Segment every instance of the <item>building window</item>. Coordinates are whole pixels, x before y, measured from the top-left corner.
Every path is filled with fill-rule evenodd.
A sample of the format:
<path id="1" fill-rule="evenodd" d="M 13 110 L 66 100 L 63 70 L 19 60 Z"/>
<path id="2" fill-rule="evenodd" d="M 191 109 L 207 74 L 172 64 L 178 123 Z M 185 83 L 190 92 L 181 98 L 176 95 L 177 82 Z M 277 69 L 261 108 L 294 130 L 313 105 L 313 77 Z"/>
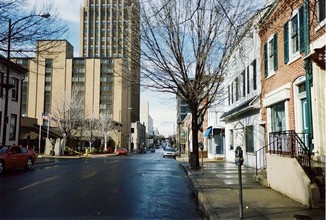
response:
<path id="1" fill-rule="evenodd" d="M 298 17 L 296 14 L 291 20 L 291 33 L 290 37 L 291 41 L 291 50 L 292 54 L 298 52 L 299 48 L 299 41 L 298 24 Z"/>
<path id="2" fill-rule="evenodd" d="M 253 138 L 254 136 L 253 131 L 254 133 L 253 126 L 248 126 L 245 128 L 246 142 L 246 151 L 249 152 L 254 152 L 254 138 Z"/>
<path id="3" fill-rule="evenodd" d="M 231 103 L 231 98 L 230 85 L 228 85 L 228 103 L 229 107 Z"/>
<path id="4" fill-rule="evenodd" d="M 318 0 L 318 21 L 321 22 L 325 20 L 325 0 Z"/>
<path id="5" fill-rule="evenodd" d="M 278 69 L 278 53 L 277 38 L 277 34 L 276 32 L 264 46 L 264 62 L 265 78 L 275 73 L 274 72 Z"/>
<path id="6" fill-rule="evenodd" d="M 52 88 L 51 90 L 52 82 L 53 62 L 53 60 L 51 59 L 47 59 L 45 60 L 46 64 L 45 78 L 44 87 L 44 102 L 43 111 L 48 113 L 51 112 L 51 100 L 52 96 L 51 94 Z"/>
<path id="7" fill-rule="evenodd" d="M 246 91 L 246 81 L 245 76 L 245 72 L 244 70 L 241 74 L 242 80 L 242 96 L 245 97 Z M 247 87 L 248 89 L 248 86 Z"/>
<path id="8" fill-rule="evenodd" d="M 18 101 L 18 96 L 19 88 L 18 90 L 19 85 L 19 81 L 18 79 L 13 77 L 12 80 L 11 85 L 12 83 L 13 87 L 11 91 L 12 91 L 12 101 Z"/>
<path id="9" fill-rule="evenodd" d="M 254 60 L 252 64 L 253 76 L 253 89 L 256 90 L 257 88 L 257 71 L 256 60 Z"/>
<path id="10" fill-rule="evenodd" d="M 236 98 L 235 96 L 237 102 L 239 99 L 239 93 L 240 89 L 239 86 L 239 81 L 238 77 L 236 77 L 235 82 L 235 91 L 236 95 L 235 93 Z"/>
<path id="11" fill-rule="evenodd" d="M 294 10 L 293 14 L 290 20 L 284 24 L 284 28 L 283 32 L 284 36 L 284 63 L 288 63 L 289 61 L 294 60 L 299 57 L 301 52 L 304 52 L 306 41 L 307 36 L 306 31 L 307 33 L 306 26 L 308 17 L 306 7 L 304 3 L 298 10 Z"/>
<path id="12" fill-rule="evenodd" d="M 250 66 L 248 66 L 247 69 L 247 82 L 246 80 L 247 88 L 247 94 L 251 93 L 250 92 Z M 245 87 L 244 89 L 244 95 L 245 93 Z M 245 76 L 244 79 L 245 81 Z"/>
<path id="13" fill-rule="evenodd" d="M 271 131 L 274 132 L 278 132 L 285 131 L 286 129 L 286 124 L 285 107 L 285 103 L 283 102 L 281 103 L 279 103 L 271 107 Z"/>
<path id="14" fill-rule="evenodd" d="M 234 148 L 234 132 L 232 128 L 230 131 L 229 129 L 230 135 L 230 140 L 229 138 L 230 144 L 230 150 L 233 150 Z"/>
<path id="15" fill-rule="evenodd" d="M 232 81 L 231 86 L 231 104 L 233 104 L 234 100 L 234 91 L 233 93 L 234 89 L 234 84 Z"/>
<path id="16" fill-rule="evenodd" d="M 11 114 L 10 119 L 10 125 L 9 136 L 9 140 L 11 141 L 15 140 L 16 136 L 17 120 L 17 115 L 15 114 Z"/>

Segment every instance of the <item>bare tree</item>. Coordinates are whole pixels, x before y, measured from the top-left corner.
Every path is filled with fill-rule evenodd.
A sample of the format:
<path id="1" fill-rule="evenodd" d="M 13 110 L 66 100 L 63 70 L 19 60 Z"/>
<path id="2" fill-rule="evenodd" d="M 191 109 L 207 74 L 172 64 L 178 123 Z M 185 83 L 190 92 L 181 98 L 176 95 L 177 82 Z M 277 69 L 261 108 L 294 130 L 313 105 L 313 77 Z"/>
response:
<path id="1" fill-rule="evenodd" d="M 0 54 L 8 54 L 8 38 L 10 38 L 10 52 L 15 56 L 29 56 L 30 54 L 35 52 L 35 41 L 41 39 L 47 39 L 51 40 L 63 38 L 67 31 L 67 26 L 58 18 L 58 14 L 54 8 L 52 3 L 48 3 L 39 7 L 34 7 L 28 12 L 26 6 L 29 0 L 0 0 L 0 20 L 1 24 L 0 29 Z M 49 45 L 51 48 L 55 45 Z M 49 49 L 44 47 L 43 50 Z"/>
<path id="2" fill-rule="evenodd" d="M 89 144 L 89 149 L 90 151 L 93 143 L 93 142 L 97 140 L 100 136 L 99 127 L 100 129 L 100 123 L 98 118 L 96 118 L 92 115 L 84 120 L 83 125 L 85 127 L 85 131 L 84 136 L 87 140 Z"/>
<path id="3" fill-rule="evenodd" d="M 115 123 L 112 118 L 112 114 L 106 113 L 100 113 L 99 118 L 99 129 L 100 133 L 104 138 L 104 151 L 108 151 L 107 145 L 108 139 L 108 133 L 112 131 L 116 130 L 116 126 Z"/>
<path id="4" fill-rule="evenodd" d="M 245 0 L 232 1 L 226 0 L 162 0 L 158 1 L 143 1 L 140 13 L 141 20 L 140 35 L 141 41 L 141 54 L 142 86 L 164 93 L 174 94 L 181 100 L 187 103 L 190 109 L 192 115 L 193 153 L 195 156 L 195 160 L 192 164 L 193 168 L 199 168 L 198 143 L 198 132 L 202 126 L 203 120 L 207 109 L 213 105 L 220 98 L 222 89 L 221 85 L 223 78 L 224 69 L 228 60 L 224 57 L 231 50 L 232 46 L 237 40 L 245 25 L 250 19 L 254 15 L 259 12 L 262 7 L 258 0 L 253 0 L 249 1 Z"/>
<path id="5" fill-rule="evenodd" d="M 70 92 L 65 92 L 61 95 L 61 99 L 59 101 L 55 102 L 55 106 L 53 107 L 53 111 L 51 114 L 62 134 L 62 135 L 66 137 L 69 145 L 70 139 L 75 135 L 77 127 L 81 125 L 84 120 L 84 98 L 78 92 L 73 90 L 70 95 Z"/>

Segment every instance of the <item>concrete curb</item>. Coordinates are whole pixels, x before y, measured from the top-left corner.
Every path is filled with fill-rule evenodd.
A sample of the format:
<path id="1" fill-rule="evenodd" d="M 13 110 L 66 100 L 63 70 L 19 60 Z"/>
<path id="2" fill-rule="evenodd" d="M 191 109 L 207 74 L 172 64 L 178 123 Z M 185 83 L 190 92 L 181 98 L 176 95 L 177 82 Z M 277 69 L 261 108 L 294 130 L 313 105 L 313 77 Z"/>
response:
<path id="1" fill-rule="evenodd" d="M 187 176 L 190 181 L 192 189 L 197 198 L 199 205 L 203 210 L 207 219 L 216 220 L 220 220 L 219 216 L 218 216 L 213 207 L 207 198 L 205 194 L 201 188 L 200 188 L 198 183 L 196 179 L 194 178 L 193 177 L 191 171 L 189 171 L 187 167 L 182 163 L 180 163 L 180 165 L 183 169 Z"/>

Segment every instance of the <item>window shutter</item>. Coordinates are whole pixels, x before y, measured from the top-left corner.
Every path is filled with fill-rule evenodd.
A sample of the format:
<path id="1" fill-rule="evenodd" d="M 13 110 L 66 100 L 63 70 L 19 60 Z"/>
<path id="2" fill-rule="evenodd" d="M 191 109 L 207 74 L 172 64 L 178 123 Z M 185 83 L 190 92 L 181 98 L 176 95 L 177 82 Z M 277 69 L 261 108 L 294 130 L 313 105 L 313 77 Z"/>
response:
<path id="1" fill-rule="evenodd" d="M 305 3 L 303 3 L 302 7 L 299 8 L 299 33 L 300 49 L 300 53 L 304 52 L 305 51 L 306 39 L 307 39 L 306 36 L 307 32 L 306 34 L 307 17 L 305 7 Z"/>
<path id="2" fill-rule="evenodd" d="M 273 50 L 274 66 L 274 70 L 275 72 L 278 68 L 278 45 L 277 34 L 276 32 L 273 38 L 274 43 L 273 46 L 274 46 Z"/>
<path id="3" fill-rule="evenodd" d="M 265 43 L 264 48 L 264 73 L 266 79 L 268 75 L 268 54 L 267 47 L 267 43 Z"/>
<path id="4" fill-rule="evenodd" d="M 284 63 L 287 64 L 289 60 L 289 36 L 288 23 L 287 21 L 284 25 Z"/>

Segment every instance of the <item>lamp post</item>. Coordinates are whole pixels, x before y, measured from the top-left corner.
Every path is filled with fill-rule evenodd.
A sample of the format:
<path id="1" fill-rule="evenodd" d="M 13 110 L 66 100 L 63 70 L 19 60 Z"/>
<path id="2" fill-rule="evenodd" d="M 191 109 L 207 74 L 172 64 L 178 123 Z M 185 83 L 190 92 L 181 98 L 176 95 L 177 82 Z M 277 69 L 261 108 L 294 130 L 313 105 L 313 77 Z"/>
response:
<path id="1" fill-rule="evenodd" d="M 5 90 L 5 94 L 4 113 L 4 121 L 2 139 L 2 145 L 6 145 L 7 128 L 9 120 L 8 117 L 8 106 L 9 94 L 9 90 L 14 87 L 13 86 L 9 84 L 10 70 L 10 61 L 11 43 L 12 31 L 12 27 L 19 22 L 27 18 L 37 16 L 45 18 L 49 18 L 50 16 L 51 15 L 47 13 L 45 14 L 35 15 L 31 15 L 23 17 L 12 23 L 11 19 L 9 19 L 8 24 L 8 35 L 7 54 L 7 64 L 6 77 L 6 81 L 4 85 L 2 79 L 2 86 Z"/>

